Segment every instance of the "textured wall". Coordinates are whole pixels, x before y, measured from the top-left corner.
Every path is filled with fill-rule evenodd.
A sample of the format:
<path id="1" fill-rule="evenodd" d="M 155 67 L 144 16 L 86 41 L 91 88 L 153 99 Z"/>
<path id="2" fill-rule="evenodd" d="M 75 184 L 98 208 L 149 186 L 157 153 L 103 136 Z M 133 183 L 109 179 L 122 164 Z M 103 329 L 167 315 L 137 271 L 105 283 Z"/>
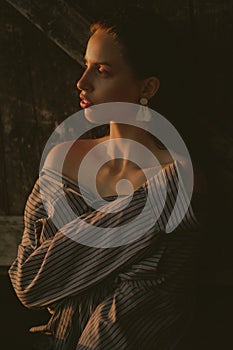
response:
<path id="1" fill-rule="evenodd" d="M 38 175 L 40 157 L 46 141 L 57 124 L 79 108 L 78 103 L 78 95 L 75 84 L 81 72 L 81 67 L 37 29 L 5 1 L 1 0 L 0 23 L 1 28 L 0 39 L 1 50 L 0 59 L 1 70 L 0 89 L 0 117 L 1 171 L 0 188 L 1 192 L 0 203 L 0 215 L 18 215 L 22 214 L 26 197 Z"/>

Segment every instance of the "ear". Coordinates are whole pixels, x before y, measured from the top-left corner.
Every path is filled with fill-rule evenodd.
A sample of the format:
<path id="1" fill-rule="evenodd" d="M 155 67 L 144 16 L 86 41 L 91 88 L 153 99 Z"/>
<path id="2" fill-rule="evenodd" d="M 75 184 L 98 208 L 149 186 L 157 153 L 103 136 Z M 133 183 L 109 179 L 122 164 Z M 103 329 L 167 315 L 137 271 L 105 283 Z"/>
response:
<path id="1" fill-rule="evenodd" d="M 149 77 L 143 80 L 141 92 L 142 96 L 140 97 L 145 97 L 149 100 L 155 95 L 158 90 L 160 86 L 160 82 L 158 78 L 154 76 L 150 77 Z"/>

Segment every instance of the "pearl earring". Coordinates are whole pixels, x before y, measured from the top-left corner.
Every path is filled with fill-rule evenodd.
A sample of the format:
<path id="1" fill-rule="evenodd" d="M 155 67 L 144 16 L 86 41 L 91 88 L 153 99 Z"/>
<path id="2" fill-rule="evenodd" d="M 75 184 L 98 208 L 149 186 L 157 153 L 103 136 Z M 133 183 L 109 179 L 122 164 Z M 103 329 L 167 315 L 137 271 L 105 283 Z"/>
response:
<path id="1" fill-rule="evenodd" d="M 144 97 L 140 98 L 140 101 L 139 101 L 141 105 L 146 106 L 148 105 L 148 99 Z"/>
<path id="2" fill-rule="evenodd" d="M 151 114 L 147 105 L 148 105 L 148 99 L 144 97 L 141 97 L 139 103 L 140 101 L 140 106 L 136 116 L 136 120 L 138 121 L 142 121 L 146 122 L 150 121 L 151 117 Z"/>

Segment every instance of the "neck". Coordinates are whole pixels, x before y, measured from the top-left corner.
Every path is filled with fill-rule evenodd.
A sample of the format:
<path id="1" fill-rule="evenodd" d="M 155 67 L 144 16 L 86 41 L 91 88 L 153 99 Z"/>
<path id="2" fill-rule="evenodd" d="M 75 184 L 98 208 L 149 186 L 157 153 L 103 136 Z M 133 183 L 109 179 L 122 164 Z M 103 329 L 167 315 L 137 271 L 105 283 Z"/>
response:
<path id="1" fill-rule="evenodd" d="M 109 141 L 108 152 L 111 158 L 111 166 L 114 170 L 119 172 L 131 168 L 139 168 L 136 164 L 138 160 L 139 165 L 144 168 L 151 167 L 154 163 L 153 156 L 150 157 L 149 151 L 155 154 L 155 152 L 157 149 L 154 138 L 151 134 L 144 130 L 137 127 L 125 124 L 121 124 L 112 122 L 110 124 L 110 136 Z M 140 145 L 135 144 L 135 140 L 138 144 Z"/>

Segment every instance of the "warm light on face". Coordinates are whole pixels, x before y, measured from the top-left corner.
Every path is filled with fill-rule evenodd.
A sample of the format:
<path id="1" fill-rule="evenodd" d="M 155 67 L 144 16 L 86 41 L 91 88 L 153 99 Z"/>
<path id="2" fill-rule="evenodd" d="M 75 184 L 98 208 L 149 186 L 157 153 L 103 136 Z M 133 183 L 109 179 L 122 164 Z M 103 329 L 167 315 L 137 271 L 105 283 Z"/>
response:
<path id="1" fill-rule="evenodd" d="M 113 39 L 112 35 L 101 30 L 97 30 L 90 38 L 87 47 L 84 59 L 85 65 L 85 70 L 77 85 L 81 92 L 80 96 L 82 100 L 81 105 L 82 108 L 90 107 L 90 105 L 111 102 L 125 102 L 138 103 L 141 93 L 141 82 L 134 78 L 132 70 L 129 65 L 125 62 L 120 45 Z"/>

